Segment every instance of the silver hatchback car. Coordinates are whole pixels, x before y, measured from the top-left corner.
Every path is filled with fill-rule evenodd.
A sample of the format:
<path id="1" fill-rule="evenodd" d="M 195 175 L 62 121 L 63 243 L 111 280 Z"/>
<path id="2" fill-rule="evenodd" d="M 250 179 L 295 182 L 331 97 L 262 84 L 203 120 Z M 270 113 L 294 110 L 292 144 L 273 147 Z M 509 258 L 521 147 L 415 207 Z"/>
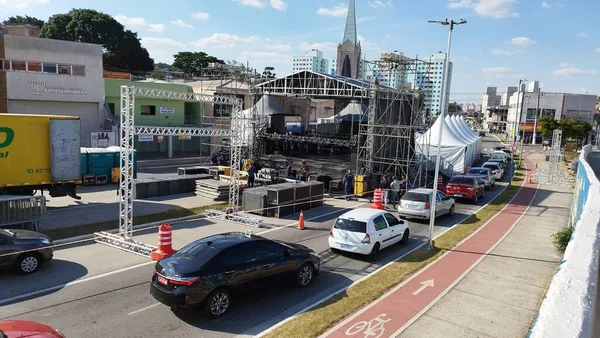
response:
<path id="1" fill-rule="evenodd" d="M 496 181 L 496 176 L 492 171 L 491 169 L 483 167 L 473 167 L 467 172 L 466 176 L 474 176 L 478 177 L 484 182 L 486 190 L 490 190 L 493 186 L 494 188 Z"/>

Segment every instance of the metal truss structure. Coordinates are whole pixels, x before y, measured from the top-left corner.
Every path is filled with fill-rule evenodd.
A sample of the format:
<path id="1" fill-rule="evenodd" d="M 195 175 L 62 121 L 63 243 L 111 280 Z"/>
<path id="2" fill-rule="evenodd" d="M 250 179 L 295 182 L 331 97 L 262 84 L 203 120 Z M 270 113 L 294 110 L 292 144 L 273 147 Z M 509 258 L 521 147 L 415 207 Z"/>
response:
<path id="1" fill-rule="evenodd" d="M 262 95 L 270 95 L 294 97 L 327 98 L 370 99 L 371 95 L 371 83 L 368 81 L 348 78 L 340 76 L 324 74 L 310 71 L 303 71 L 281 78 L 274 79 L 257 85 L 252 88 L 252 93 Z M 403 91 L 387 87 L 377 85 L 379 94 L 382 99 L 391 99 Z"/>
<path id="2" fill-rule="evenodd" d="M 270 134 L 272 133 L 262 133 L 258 135 L 262 138 L 273 140 L 285 140 L 295 142 L 303 142 L 315 144 L 329 145 L 333 145 L 345 147 L 355 147 L 357 144 L 357 138 L 353 136 L 349 139 L 343 139 L 329 138 L 317 135 L 304 136 L 300 135 Z"/>
<path id="3" fill-rule="evenodd" d="M 550 151 L 548 168 L 539 168 L 533 178 L 537 183 L 562 186 L 570 186 L 574 185 L 575 179 L 573 176 L 567 174 L 567 171 L 562 168 L 562 166 L 564 159 L 564 152 L 562 148 L 562 130 L 558 129 L 553 131 L 552 145 Z"/>
<path id="4" fill-rule="evenodd" d="M 104 232 L 95 234 L 96 241 L 128 251 L 147 256 L 155 247 L 133 240 L 133 170 L 134 142 L 135 134 L 150 135 L 203 136 L 228 136 L 234 139 L 239 138 L 241 122 L 239 120 L 242 104 L 241 100 L 234 97 L 176 92 L 166 90 L 142 88 L 130 86 L 121 86 L 120 144 L 121 148 L 120 157 L 120 190 L 119 233 L 116 235 Z M 230 130 L 205 128 L 179 127 L 159 127 L 135 126 L 134 115 L 135 97 L 154 98 L 185 101 L 227 104 L 232 106 L 232 125 Z M 229 211 L 237 211 L 239 203 L 240 151 L 239 143 L 232 142 L 230 146 L 231 153 L 230 157 L 232 172 L 230 180 L 229 201 Z"/>

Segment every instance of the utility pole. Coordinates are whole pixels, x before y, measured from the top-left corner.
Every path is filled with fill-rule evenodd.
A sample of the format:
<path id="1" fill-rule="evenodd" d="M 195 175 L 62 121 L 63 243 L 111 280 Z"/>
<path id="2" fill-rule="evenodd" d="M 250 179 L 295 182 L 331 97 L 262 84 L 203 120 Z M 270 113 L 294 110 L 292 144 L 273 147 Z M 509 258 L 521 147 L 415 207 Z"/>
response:
<path id="1" fill-rule="evenodd" d="M 540 104 L 541 88 L 538 88 L 538 92 L 537 103 L 536 108 L 534 125 L 533 134 L 532 145 L 536 145 L 537 132 L 537 128 L 538 116 L 540 112 Z"/>
<path id="2" fill-rule="evenodd" d="M 444 26 L 449 26 L 447 47 L 446 60 L 445 58 L 444 78 L 442 94 L 442 103 L 440 115 L 438 117 L 441 124 L 439 132 L 437 148 L 436 161 L 434 176 L 433 189 L 429 227 L 428 249 L 433 249 L 433 233 L 436 215 L 436 205 L 438 188 L 439 170 L 441 155 L 440 157 L 443 129 L 445 122 L 445 115 L 448 109 L 448 105 L 446 101 L 449 100 L 448 95 L 448 88 L 450 72 L 449 71 L 449 62 L 453 29 L 455 25 L 467 24 L 467 21 L 463 19 L 457 22 L 453 20 L 449 21 L 446 19 L 442 21 L 427 21 L 430 23 L 438 23 Z"/>

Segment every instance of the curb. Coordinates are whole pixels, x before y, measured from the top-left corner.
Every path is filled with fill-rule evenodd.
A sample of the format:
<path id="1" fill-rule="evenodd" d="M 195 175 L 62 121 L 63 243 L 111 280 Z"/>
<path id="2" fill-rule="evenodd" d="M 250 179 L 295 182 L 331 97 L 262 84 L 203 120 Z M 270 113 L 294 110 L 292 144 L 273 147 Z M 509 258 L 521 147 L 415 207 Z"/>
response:
<path id="1" fill-rule="evenodd" d="M 176 223 L 198 219 L 206 218 L 202 215 L 190 215 L 185 217 L 170 219 L 149 223 L 142 224 L 133 226 L 133 230 L 137 230 L 154 227 L 166 223 Z M 68 244 L 71 242 L 76 242 L 93 239 L 95 237 L 93 233 L 92 234 L 88 234 L 52 241 L 56 245 L 61 245 Z M 113 234 L 118 233 L 118 229 L 114 229 L 112 230 L 104 231 Z"/>

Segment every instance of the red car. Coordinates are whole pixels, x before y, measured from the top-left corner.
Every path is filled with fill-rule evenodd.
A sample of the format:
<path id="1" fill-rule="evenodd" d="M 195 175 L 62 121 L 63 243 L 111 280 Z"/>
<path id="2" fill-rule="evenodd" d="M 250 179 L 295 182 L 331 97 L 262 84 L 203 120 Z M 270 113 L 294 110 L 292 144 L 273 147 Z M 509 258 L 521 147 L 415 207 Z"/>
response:
<path id="1" fill-rule="evenodd" d="M 65 336 L 55 329 L 45 324 L 30 321 L 12 320 L 4 320 L 0 322 L 0 338 L 21 338 L 25 337 L 30 338 L 65 338 Z"/>
<path id="2" fill-rule="evenodd" d="M 465 176 L 461 175 L 452 177 L 449 183 L 447 184 L 445 193 L 448 197 L 472 200 L 474 203 L 478 203 L 479 199 L 484 197 L 485 185 L 483 181 L 480 178 L 472 176 Z"/>

